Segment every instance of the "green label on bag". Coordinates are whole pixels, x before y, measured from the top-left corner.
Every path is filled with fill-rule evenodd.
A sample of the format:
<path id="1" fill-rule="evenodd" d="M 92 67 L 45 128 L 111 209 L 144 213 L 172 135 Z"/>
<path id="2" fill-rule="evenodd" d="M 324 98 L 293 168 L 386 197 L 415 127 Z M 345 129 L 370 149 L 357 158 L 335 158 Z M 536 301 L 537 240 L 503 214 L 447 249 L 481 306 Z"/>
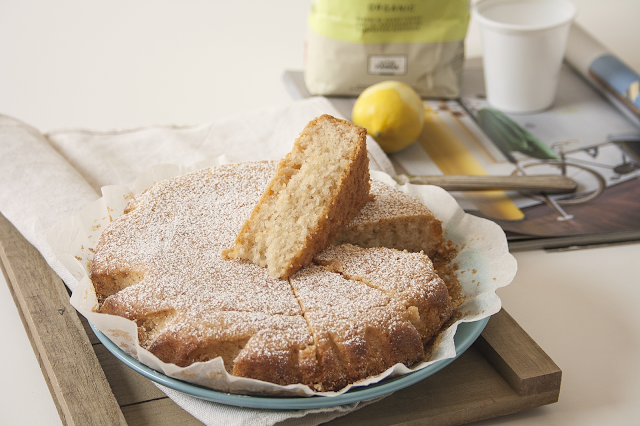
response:
<path id="1" fill-rule="evenodd" d="M 390 43 L 445 42 L 463 40 L 466 34 L 469 18 L 469 0 L 391 0 L 383 1 L 359 0 L 314 0 L 309 17 L 309 25 L 312 30 L 325 37 L 359 43 Z"/>

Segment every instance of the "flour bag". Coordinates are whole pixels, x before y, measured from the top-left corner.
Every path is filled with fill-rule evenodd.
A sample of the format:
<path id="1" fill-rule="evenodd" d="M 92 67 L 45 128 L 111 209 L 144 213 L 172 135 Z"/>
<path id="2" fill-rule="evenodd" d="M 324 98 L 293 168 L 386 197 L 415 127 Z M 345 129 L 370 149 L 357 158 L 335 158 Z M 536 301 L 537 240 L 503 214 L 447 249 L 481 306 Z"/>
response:
<path id="1" fill-rule="evenodd" d="M 464 43 L 470 15 L 468 0 L 390 0 L 378 2 L 369 0 L 314 0 L 308 19 L 308 28 L 305 58 L 305 83 L 311 95 L 344 96 L 357 96 L 368 86 L 386 80 L 398 80 L 410 85 L 423 97 L 442 98 L 459 98 L 464 57 Z"/>

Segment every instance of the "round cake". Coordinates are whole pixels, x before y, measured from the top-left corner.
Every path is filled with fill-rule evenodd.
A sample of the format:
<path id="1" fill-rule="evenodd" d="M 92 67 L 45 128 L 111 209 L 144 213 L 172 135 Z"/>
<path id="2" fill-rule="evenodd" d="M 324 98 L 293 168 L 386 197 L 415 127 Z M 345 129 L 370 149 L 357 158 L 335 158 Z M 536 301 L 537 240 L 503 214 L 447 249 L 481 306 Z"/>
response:
<path id="1" fill-rule="evenodd" d="M 220 252 L 232 245 L 276 171 L 277 162 L 259 161 L 217 166 L 159 182 L 134 198 L 123 215 L 113 220 L 101 235 L 93 260 L 91 277 L 102 313 L 122 316 L 137 323 L 140 344 L 163 361 L 183 367 L 193 363 L 221 357 L 228 372 L 236 376 L 252 378 L 282 385 L 301 383 L 319 391 L 338 390 L 349 384 L 381 373 L 398 362 L 411 366 L 425 359 L 425 347 L 451 315 L 451 302 L 445 283 L 439 278 L 427 256 L 388 248 L 361 248 L 346 244 L 331 247 L 316 256 L 313 262 L 287 279 L 269 277 L 266 269 L 244 260 L 224 260 Z"/>

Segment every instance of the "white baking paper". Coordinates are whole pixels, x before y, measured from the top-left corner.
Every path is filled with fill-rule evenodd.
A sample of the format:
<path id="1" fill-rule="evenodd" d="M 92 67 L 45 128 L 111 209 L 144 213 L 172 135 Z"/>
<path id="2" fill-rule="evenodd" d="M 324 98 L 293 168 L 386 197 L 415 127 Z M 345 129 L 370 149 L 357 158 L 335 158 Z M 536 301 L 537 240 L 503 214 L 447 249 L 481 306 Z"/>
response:
<path id="1" fill-rule="evenodd" d="M 418 198 L 442 221 L 447 237 L 459 248 L 457 256 L 452 261 L 467 300 L 459 307 L 462 314 L 459 320 L 441 334 L 429 360 L 411 369 L 399 363 L 380 375 L 349 386 L 337 392 L 317 392 L 304 385 L 281 386 L 257 380 L 228 375 L 220 358 L 194 364 L 185 368 L 163 362 L 138 345 L 136 323 L 121 317 L 97 313 L 97 300 L 89 276 L 93 252 L 102 231 L 113 218 L 122 215 L 127 202 L 136 194 L 161 180 L 199 169 L 229 162 L 224 156 L 188 168 L 174 165 L 159 165 L 150 169 L 129 186 L 108 186 L 102 188 L 103 197 L 90 204 L 77 215 L 62 220 L 52 227 L 47 237 L 54 254 L 81 284 L 73 290 L 71 304 L 104 334 L 127 353 L 149 367 L 171 377 L 226 392 L 245 394 L 262 394 L 296 396 L 336 396 L 348 391 L 352 386 L 363 386 L 378 382 L 387 377 L 404 374 L 421 369 L 439 360 L 455 357 L 454 335 L 459 323 L 477 321 L 497 313 L 501 308 L 501 302 L 495 290 L 509 284 L 515 276 L 517 268 L 515 258 L 509 253 L 505 234 L 497 224 L 465 213 L 452 196 L 439 187 L 407 184 L 400 186 L 386 173 L 371 170 L 371 176 Z"/>

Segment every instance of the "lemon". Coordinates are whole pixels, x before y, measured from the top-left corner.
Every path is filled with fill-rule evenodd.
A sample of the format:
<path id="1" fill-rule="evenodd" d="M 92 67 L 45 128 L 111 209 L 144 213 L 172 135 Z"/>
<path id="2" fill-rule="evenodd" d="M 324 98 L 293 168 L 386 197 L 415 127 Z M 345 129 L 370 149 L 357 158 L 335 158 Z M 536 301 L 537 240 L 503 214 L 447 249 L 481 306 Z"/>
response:
<path id="1" fill-rule="evenodd" d="M 390 154 L 401 150 L 405 148 L 416 140 L 422 129 L 424 121 L 424 111 L 421 98 L 409 85 L 395 81 L 385 81 L 373 85 L 364 90 L 357 99 L 352 110 L 353 123 L 367 129 L 368 134 L 372 136 L 385 152 Z"/>

